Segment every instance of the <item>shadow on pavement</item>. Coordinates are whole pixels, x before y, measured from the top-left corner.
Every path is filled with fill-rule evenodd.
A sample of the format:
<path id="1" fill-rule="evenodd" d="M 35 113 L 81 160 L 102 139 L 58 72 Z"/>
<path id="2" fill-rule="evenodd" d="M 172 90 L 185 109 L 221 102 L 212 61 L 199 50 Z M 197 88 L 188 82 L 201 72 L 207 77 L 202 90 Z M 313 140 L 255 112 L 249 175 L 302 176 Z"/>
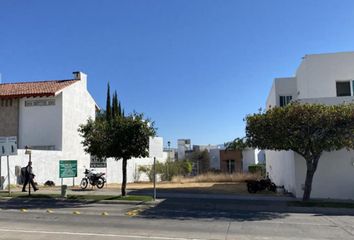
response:
<path id="1" fill-rule="evenodd" d="M 215 198 L 215 196 L 224 196 L 216 194 L 196 194 L 196 192 L 192 192 L 185 189 L 158 189 L 157 197 L 165 200 L 155 206 L 142 211 L 139 216 L 143 218 L 160 219 L 176 219 L 180 220 L 195 219 L 202 219 L 219 220 L 221 219 L 239 221 L 257 221 L 286 218 L 291 213 L 301 213 L 312 214 L 316 216 L 331 215 L 338 215 L 354 216 L 354 209 L 336 208 L 310 207 L 297 207 L 289 204 L 289 199 L 269 196 L 263 198 L 262 196 L 258 198 L 253 195 L 249 195 L 249 199 L 245 198 L 237 199 L 229 199 Z M 151 190 L 145 189 L 143 190 L 133 190 L 128 193 L 138 195 L 141 194 L 151 194 Z M 293 203 L 296 199 L 290 198 Z"/>
<path id="2" fill-rule="evenodd" d="M 287 217 L 289 213 L 266 211 L 261 211 L 252 208 L 245 202 L 241 203 L 237 203 L 230 200 L 226 200 L 212 199 L 208 200 L 204 199 L 177 199 L 169 198 L 164 200 L 156 206 L 146 209 L 138 215 L 143 218 L 158 219 L 164 219 L 187 220 L 195 219 L 216 220 L 250 221 L 256 221 L 276 219 Z"/>
<path id="3" fill-rule="evenodd" d="M 4 210 L 15 209 L 24 209 L 22 208 L 31 209 L 46 209 L 51 208 L 49 209 L 64 208 L 78 208 L 83 207 L 89 205 L 87 204 L 95 203 L 95 201 L 84 201 L 86 202 L 81 201 L 69 200 L 47 199 L 33 199 L 19 198 L 15 198 L 6 201 L 0 202 L 0 209 Z"/>

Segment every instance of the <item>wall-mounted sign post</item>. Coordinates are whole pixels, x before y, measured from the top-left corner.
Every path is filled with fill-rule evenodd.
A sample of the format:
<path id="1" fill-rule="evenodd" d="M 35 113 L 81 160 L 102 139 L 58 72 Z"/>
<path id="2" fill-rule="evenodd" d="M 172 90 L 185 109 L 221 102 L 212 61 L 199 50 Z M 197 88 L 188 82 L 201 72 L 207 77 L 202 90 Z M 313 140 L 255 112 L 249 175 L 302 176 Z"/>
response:
<path id="1" fill-rule="evenodd" d="M 149 140 L 149 157 L 154 159 L 153 166 L 154 175 L 153 180 L 153 198 L 155 202 L 157 196 L 156 189 L 156 158 L 163 158 L 163 139 L 160 137 L 153 137 L 155 138 L 150 137 Z"/>
<path id="2" fill-rule="evenodd" d="M 1 176 L 1 156 L 6 156 L 7 158 L 7 172 L 8 188 L 8 192 L 10 196 L 11 194 L 11 189 L 10 182 L 11 184 L 10 177 L 11 179 L 10 174 L 9 160 L 9 156 L 13 155 L 17 155 L 17 137 L 13 136 L 14 137 L 0 137 L 0 178 Z M 3 183 L 1 182 L 1 188 L 3 188 Z"/>

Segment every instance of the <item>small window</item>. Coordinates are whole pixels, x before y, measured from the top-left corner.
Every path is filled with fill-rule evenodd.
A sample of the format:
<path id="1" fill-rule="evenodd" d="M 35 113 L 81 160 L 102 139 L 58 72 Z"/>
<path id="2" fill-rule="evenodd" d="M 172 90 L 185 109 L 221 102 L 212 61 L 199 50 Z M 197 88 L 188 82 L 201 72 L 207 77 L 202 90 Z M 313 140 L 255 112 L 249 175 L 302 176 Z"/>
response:
<path id="1" fill-rule="evenodd" d="M 55 150 L 55 146 L 53 145 L 44 145 L 42 146 L 32 146 L 30 147 L 34 150 Z"/>
<path id="2" fill-rule="evenodd" d="M 350 81 L 346 81 L 344 82 L 336 82 L 336 87 L 337 95 L 338 97 L 345 96 L 351 96 L 351 90 Z"/>
<path id="3" fill-rule="evenodd" d="M 281 107 L 285 106 L 290 103 L 291 99 L 292 101 L 292 96 L 280 96 L 280 105 Z"/>
<path id="4" fill-rule="evenodd" d="M 3 107 L 12 107 L 12 99 L 2 99 L 0 103 L 0 106 Z"/>

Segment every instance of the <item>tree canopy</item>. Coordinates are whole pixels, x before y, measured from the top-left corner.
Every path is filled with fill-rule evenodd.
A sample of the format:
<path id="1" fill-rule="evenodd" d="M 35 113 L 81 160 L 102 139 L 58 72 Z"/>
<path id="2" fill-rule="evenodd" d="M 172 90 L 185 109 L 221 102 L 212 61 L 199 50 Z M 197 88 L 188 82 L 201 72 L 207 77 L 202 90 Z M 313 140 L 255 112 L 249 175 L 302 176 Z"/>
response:
<path id="1" fill-rule="evenodd" d="M 237 138 L 233 140 L 233 141 L 225 143 L 226 150 L 237 150 L 242 151 L 246 148 L 248 147 L 247 141 L 246 138 Z"/>
<path id="2" fill-rule="evenodd" d="M 317 168 L 318 161 L 324 151 L 328 151 L 339 150 L 345 148 L 349 149 L 354 147 L 354 104 L 338 105 L 329 106 L 320 104 L 301 104 L 296 102 L 283 107 L 275 107 L 263 113 L 252 114 L 246 117 L 246 135 L 247 141 L 251 146 L 262 149 L 275 150 L 291 150 L 302 156 L 306 161 L 307 169 L 303 199 L 307 201 L 310 197 L 313 176 Z"/>

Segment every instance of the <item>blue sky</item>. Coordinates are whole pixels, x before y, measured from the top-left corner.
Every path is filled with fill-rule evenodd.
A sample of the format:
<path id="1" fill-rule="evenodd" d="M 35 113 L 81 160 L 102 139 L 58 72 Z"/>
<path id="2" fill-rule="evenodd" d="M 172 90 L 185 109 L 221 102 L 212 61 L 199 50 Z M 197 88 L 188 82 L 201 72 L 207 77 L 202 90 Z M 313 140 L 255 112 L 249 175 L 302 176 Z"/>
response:
<path id="1" fill-rule="evenodd" d="M 244 118 L 246 114 L 255 112 L 264 105 L 274 77 L 293 76 L 304 54 L 354 50 L 354 1 L 324 1 L 246 0 L 242 1 L 170 0 L 89 1 L 85 0 L 35 1 L 0 0 L 0 70 L 3 82 L 14 82 L 71 78 L 73 71 L 79 70 L 88 74 L 89 90 L 100 106 L 104 107 L 107 81 L 111 81 L 111 89 L 116 89 L 126 112 L 143 112 L 155 121 L 159 136 L 164 136 L 165 144 L 169 139 L 175 146 L 177 138 L 191 138 L 194 144 L 218 144 L 244 135 Z"/>

